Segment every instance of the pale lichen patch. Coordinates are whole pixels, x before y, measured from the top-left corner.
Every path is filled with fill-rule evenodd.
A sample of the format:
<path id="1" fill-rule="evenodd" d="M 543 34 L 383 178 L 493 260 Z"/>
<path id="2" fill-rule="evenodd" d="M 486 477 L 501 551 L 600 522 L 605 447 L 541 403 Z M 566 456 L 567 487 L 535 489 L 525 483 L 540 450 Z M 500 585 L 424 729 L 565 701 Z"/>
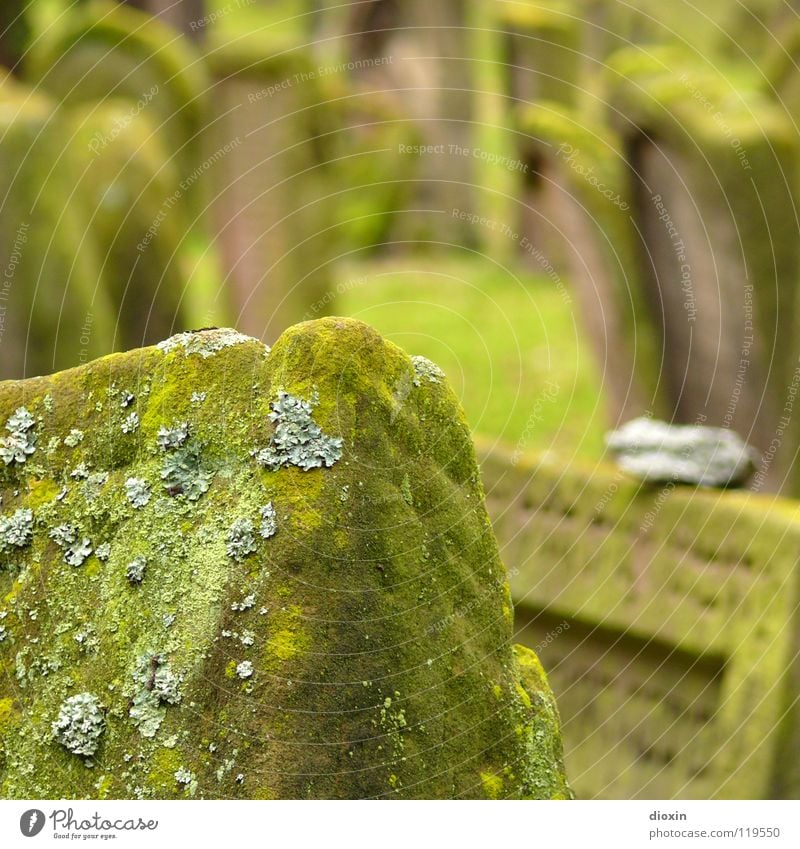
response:
<path id="1" fill-rule="evenodd" d="M 142 555 L 137 555 L 134 559 L 129 562 L 126 567 L 126 577 L 131 584 L 141 584 L 144 578 L 147 563 L 147 559 Z"/>
<path id="2" fill-rule="evenodd" d="M 91 758 L 96 752 L 105 726 L 105 721 L 100 701 L 95 695 L 85 692 L 68 698 L 62 703 L 57 719 L 51 724 L 54 738 L 73 754 Z"/>
<path id="3" fill-rule="evenodd" d="M 23 548 L 30 544 L 33 532 L 33 511 L 29 508 L 21 508 L 9 517 L 0 517 L 0 553 L 9 547 Z"/>
<path id="4" fill-rule="evenodd" d="M 139 509 L 147 505 L 150 501 L 151 495 L 149 484 L 142 478 L 131 477 L 125 480 L 126 497 L 130 503 L 135 509 Z"/>
<path id="5" fill-rule="evenodd" d="M 256 544 L 254 527 L 253 522 L 248 519 L 237 519 L 230 527 L 227 539 L 226 549 L 228 556 L 237 561 L 242 561 L 249 555 L 256 551 Z"/>
<path id="6" fill-rule="evenodd" d="M 84 439 L 84 432 L 73 427 L 65 438 L 64 436 L 63 444 L 70 448 L 76 448 Z"/>
<path id="7" fill-rule="evenodd" d="M 267 504 L 263 505 L 260 511 L 261 523 L 259 533 L 263 539 L 268 539 L 275 535 L 277 531 L 277 514 L 272 502 L 268 502 Z"/>
<path id="8" fill-rule="evenodd" d="M 414 370 L 413 386 L 420 387 L 423 381 L 436 384 L 440 383 L 445 379 L 445 375 L 441 368 L 431 361 L 423 356 L 417 355 L 411 357 Z"/>
<path id="9" fill-rule="evenodd" d="M 180 688 L 181 680 L 171 669 L 161 654 L 141 655 L 133 674 L 135 689 L 129 715 L 141 735 L 146 738 L 155 737 L 166 715 L 166 706 L 179 704 L 181 700 Z"/>
<path id="10" fill-rule="evenodd" d="M 189 439 L 188 424 L 160 433 L 159 445 L 166 453 L 161 475 L 164 487 L 171 496 L 183 496 L 189 501 L 196 501 L 207 492 L 215 474 L 203 464 L 202 447 L 196 439 Z"/>
<path id="11" fill-rule="evenodd" d="M 326 435 L 313 418 L 313 409 L 316 399 L 311 402 L 280 390 L 277 401 L 271 402 L 269 418 L 276 426 L 269 445 L 256 453 L 256 459 L 261 465 L 270 470 L 276 470 L 284 466 L 296 466 L 306 471 L 315 468 L 330 467 L 340 459 L 342 454 L 342 439 Z"/>
<path id="12" fill-rule="evenodd" d="M 189 427 L 188 422 L 182 422 L 170 428 L 163 426 L 159 429 L 157 436 L 157 442 L 162 451 L 173 451 L 181 447 L 187 441 L 189 434 Z"/>
<path id="13" fill-rule="evenodd" d="M 236 674 L 241 679 L 247 679 L 252 677 L 254 670 L 252 662 L 247 660 L 238 663 L 236 667 Z"/>
<path id="14" fill-rule="evenodd" d="M 193 332 L 184 332 L 175 335 L 157 344 L 157 348 L 166 354 L 182 348 L 186 356 L 195 355 L 205 358 L 213 356 L 223 349 L 237 345 L 250 342 L 262 343 L 231 328 L 217 328 L 208 330 Z M 268 346 L 263 346 L 268 354 L 270 352 Z"/>
<path id="15" fill-rule="evenodd" d="M 6 465 L 19 464 L 25 463 L 30 455 L 35 452 L 36 436 L 34 430 L 35 420 L 25 407 L 20 407 L 10 416 L 6 423 L 6 429 L 10 435 L 0 438 L 0 457 Z"/>
<path id="16" fill-rule="evenodd" d="M 126 434 L 131 434 L 138 430 L 140 423 L 138 412 L 132 411 L 123 421 L 121 427 L 122 432 Z"/>
<path id="17" fill-rule="evenodd" d="M 67 523 L 55 527 L 51 529 L 49 536 L 58 547 L 62 549 L 64 562 L 73 567 L 80 567 L 92 553 L 92 548 L 90 539 L 81 535 L 81 531 L 76 525 Z"/>

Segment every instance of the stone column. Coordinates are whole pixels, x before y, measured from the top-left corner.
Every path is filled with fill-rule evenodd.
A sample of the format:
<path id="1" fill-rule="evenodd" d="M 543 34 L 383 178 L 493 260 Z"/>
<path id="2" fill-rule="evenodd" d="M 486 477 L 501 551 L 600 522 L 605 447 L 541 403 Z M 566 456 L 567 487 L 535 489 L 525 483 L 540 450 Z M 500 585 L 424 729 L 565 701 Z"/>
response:
<path id="1" fill-rule="evenodd" d="M 331 305 L 330 261 L 337 255 L 331 234 L 336 225 L 337 208 L 335 198 L 329 200 L 322 142 L 316 138 L 315 118 L 326 105 L 320 98 L 317 73 L 307 53 L 271 39 L 268 31 L 247 45 L 234 43 L 209 46 L 208 59 L 215 77 L 212 98 L 215 112 L 208 137 L 206 157 L 214 157 L 212 215 L 236 312 L 236 325 L 245 332 L 272 342 L 285 327 L 309 317 L 309 312 L 323 301 Z"/>

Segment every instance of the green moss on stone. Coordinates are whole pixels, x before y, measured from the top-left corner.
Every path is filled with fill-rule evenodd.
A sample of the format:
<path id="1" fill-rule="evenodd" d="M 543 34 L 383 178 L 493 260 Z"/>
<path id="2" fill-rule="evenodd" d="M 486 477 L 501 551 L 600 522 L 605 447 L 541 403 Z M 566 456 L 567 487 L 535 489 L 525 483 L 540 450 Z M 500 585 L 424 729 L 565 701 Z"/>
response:
<path id="1" fill-rule="evenodd" d="M 465 797 L 546 798 L 567 795 L 552 697 L 541 676 L 530 684 L 530 659 L 512 653 L 506 576 L 487 517 L 470 434 L 447 380 L 412 387 L 413 363 L 405 353 L 356 320 L 327 319 L 289 328 L 271 351 L 255 340 L 210 330 L 198 338 L 210 356 L 182 344 L 131 351 L 48 377 L 0 384 L 0 424 L 24 403 L 35 420 L 37 448 L 24 465 L 0 466 L 3 516 L 27 505 L 31 490 L 58 494 L 35 502 L 33 539 L 14 555 L 14 570 L 0 569 L 0 613 L 7 636 L 0 644 L 0 700 L 16 699 L 0 765 L 0 794 L 9 798 L 73 797 L 214 798 Z M 263 470 L 255 460 L 275 428 L 265 414 L 280 391 L 319 400 L 313 415 L 324 433 L 342 439 L 342 456 L 329 468 Z M 214 477 L 197 501 L 161 487 L 163 429 L 185 421 Z M 92 693 L 103 706 L 104 726 L 92 766 L 56 743 L 51 726 L 66 698 Z M 278 531 L 269 539 L 255 533 L 256 550 L 238 559 L 229 555 L 227 538 L 234 521 L 258 522 L 266 503 L 274 504 Z M 158 727 L 147 737 L 129 715 L 133 698 L 147 701 L 147 657 L 152 661 L 154 694 L 168 668 L 170 699 L 158 702 Z M 94 548 L 108 542 L 108 550 L 76 567 L 67 564 L 48 531 L 72 523 Z M 107 480 L 92 489 L 69 477 L 77 453 Z M 153 493 L 147 505 L 135 509 L 125 496 L 125 480 L 143 478 Z M 125 569 L 135 555 L 148 562 L 141 582 L 131 585 Z M 76 428 L 86 435 L 76 448 L 64 447 L 63 438 Z M 401 380 L 413 388 L 399 405 L 394 390 Z M 121 424 L 135 411 L 139 428 L 124 433 Z M 191 401 L 200 389 L 207 394 L 202 405 Z"/>

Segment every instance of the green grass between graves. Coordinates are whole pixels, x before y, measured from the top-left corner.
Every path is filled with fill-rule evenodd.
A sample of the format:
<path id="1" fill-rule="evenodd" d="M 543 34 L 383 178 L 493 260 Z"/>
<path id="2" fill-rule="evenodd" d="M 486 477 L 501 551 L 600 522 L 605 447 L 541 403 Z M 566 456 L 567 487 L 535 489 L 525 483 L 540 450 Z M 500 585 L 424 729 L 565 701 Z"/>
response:
<path id="1" fill-rule="evenodd" d="M 597 458 L 601 455 L 606 424 L 599 372 L 579 324 L 575 302 L 568 303 L 549 279 L 498 267 L 487 260 L 446 261 L 428 256 L 416 260 L 384 261 L 349 266 L 338 275 L 340 294 L 333 311 L 364 320 L 411 354 L 423 354 L 444 369 L 461 400 L 474 433 L 497 437 L 511 446 L 533 451 L 554 450 L 564 457 Z"/>

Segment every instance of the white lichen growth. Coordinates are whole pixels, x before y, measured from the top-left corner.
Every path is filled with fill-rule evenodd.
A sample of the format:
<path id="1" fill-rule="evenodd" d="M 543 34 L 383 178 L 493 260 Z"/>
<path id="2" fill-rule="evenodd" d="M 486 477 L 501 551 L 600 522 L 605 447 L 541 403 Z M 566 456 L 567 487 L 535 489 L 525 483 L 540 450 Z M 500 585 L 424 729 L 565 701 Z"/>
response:
<path id="1" fill-rule="evenodd" d="M 249 594 L 239 602 L 235 602 L 231 604 L 231 610 L 235 612 L 242 612 L 253 607 L 255 603 L 255 594 Z"/>
<path id="2" fill-rule="evenodd" d="M 126 567 L 126 576 L 129 582 L 133 584 L 139 584 L 143 581 L 147 562 L 146 558 L 142 555 L 137 555 Z"/>
<path id="3" fill-rule="evenodd" d="M 74 754 L 90 758 L 96 753 L 105 725 L 102 707 L 99 699 L 91 693 L 85 692 L 68 698 L 62 704 L 57 718 L 52 724 L 52 729 L 55 739 L 69 751 Z"/>
<path id="4" fill-rule="evenodd" d="M 441 382 L 445 377 L 444 372 L 434 363 L 423 356 L 416 355 L 411 357 L 414 370 L 413 386 L 420 387 L 423 381 L 436 384 Z"/>
<path id="5" fill-rule="evenodd" d="M 259 533 L 263 539 L 267 539 L 275 535 L 277 531 L 277 517 L 275 509 L 272 502 L 268 502 L 260 510 L 261 523 Z"/>
<path id="6" fill-rule="evenodd" d="M 10 547 L 23 548 L 31 543 L 33 531 L 33 511 L 28 508 L 21 508 L 9 517 L 0 517 L 0 552 Z"/>
<path id="7" fill-rule="evenodd" d="M 65 438 L 63 441 L 66 446 L 70 448 L 76 448 L 84 439 L 84 434 L 81 430 L 73 428 Z"/>
<path id="8" fill-rule="evenodd" d="M 139 415 L 134 411 L 129 414 L 124 420 L 121 426 L 122 433 L 129 434 L 135 432 L 139 427 Z"/>
<path id="9" fill-rule="evenodd" d="M 196 355 L 206 358 L 213 356 L 223 349 L 237 345 L 250 342 L 262 343 L 252 337 L 247 336 L 229 328 L 218 328 L 203 331 L 179 333 L 157 344 L 158 349 L 166 354 L 182 348 L 185 356 Z M 263 346 L 268 354 L 270 348 Z"/>
<path id="10" fill-rule="evenodd" d="M 126 408 L 135 401 L 135 394 L 126 391 L 122 393 L 120 400 L 120 405 L 122 408 Z"/>
<path id="11" fill-rule="evenodd" d="M 84 462 L 80 462 L 70 473 L 70 478 L 77 480 L 84 480 L 88 478 L 90 473 L 87 464 Z"/>
<path id="12" fill-rule="evenodd" d="M 92 500 L 99 496 L 101 488 L 107 483 L 109 476 L 107 472 L 96 472 L 91 474 L 87 477 L 83 492 L 86 499 Z"/>
<path id="13" fill-rule="evenodd" d="M 268 418 L 277 426 L 267 447 L 255 453 L 256 459 L 261 465 L 270 470 L 276 470 L 284 466 L 294 465 L 306 471 L 315 468 L 330 467 L 341 458 L 342 439 L 325 435 L 312 416 L 315 399 L 310 402 L 282 391 L 278 395 L 278 400 L 270 404 L 271 411 Z"/>
<path id="14" fill-rule="evenodd" d="M 194 439 L 188 440 L 189 433 L 188 424 L 184 423 L 176 428 L 159 430 L 159 446 L 167 453 L 161 473 L 164 488 L 173 496 L 183 496 L 190 501 L 197 501 L 209 488 L 215 473 L 204 467 L 201 444 Z"/>
<path id="15" fill-rule="evenodd" d="M 91 541 L 87 538 L 82 538 L 73 545 L 66 549 L 64 553 L 64 559 L 67 564 L 74 567 L 78 567 L 82 565 L 91 554 L 92 550 Z"/>
<path id="16" fill-rule="evenodd" d="M 228 533 L 226 548 L 228 556 L 239 562 L 243 560 L 249 555 L 256 551 L 256 543 L 253 522 L 248 519 L 237 519 L 232 525 Z"/>
<path id="17" fill-rule="evenodd" d="M 196 780 L 194 773 L 184 767 L 180 767 L 174 774 L 174 777 L 177 783 L 184 785 L 191 785 Z"/>
<path id="18" fill-rule="evenodd" d="M 157 443 L 162 451 L 172 451 L 182 446 L 186 441 L 189 435 L 189 427 L 187 422 L 183 422 L 171 428 L 163 427 L 160 428 L 157 435 Z"/>
<path id="19" fill-rule="evenodd" d="M 48 535 L 63 552 L 64 561 L 69 565 L 75 567 L 80 567 L 92 553 L 91 541 L 85 537 L 81 537 L 79 528 L 72 524 L 64 524 L 54 527 Z"/>
<path id="20" fill-rule="evenodd" d="M 172 671 L 168 665 L 160 665 L 153 677 L 153 685 L 152 690 L 162 704 L 177 705 L 181 700 L 181 695 L 179 689 L 181 679 L 176 675 Z"/>
<path id="21" fill-rule="evenodd" d="M 64 524 L 55 527 L 49 532 L 49 536 L 59 548 L 65 548 L 73 544 L 77 541 L 79 530 L 75 525 L 68 524 Z"/>
<path id="22" fill-rule="evenodd" d="M 0 438 L 0 458 L 7 465 L 26 463 L 27 459 L 35 450 L 36 436 L 34 432 L 35 421 L 29 412 L 25 407 L 20 407 L 10 416 L 6 423 L 6 429 L 10 435 Z"/>
<path id="23" fill-rule="evenodd" d="M 111 546 L 107 541 L 96 547 L 95 554 L 99 561 L 106 562 L 110 558 L 111 552 Z"/>
<path id="24" fill-rule="evenodd" d="M 207 396 L 207 392 L 193 392 L 190 400 L 192 404 L 200 404 L 206 401 Z"/>
<path id="25" fill-rule="evenodd" d="M 129 714 L 141 735 L 147 738 L 155 737 L 166 715 L 166 706 L 179 704 L 181 700 L 180 687 L 182 679 L 173 672 L 161 654 L 139 656 L 133 676 L 135 689 Z"/>
<path id="26" fill-rule="evenodd" d="M 236 671 L 237 676 L 241 679 L 247 679 L 252 677 L 254 670 L 252 662 L 248 660 L 246 660 L 237 664 Z"/>
<path id="27" fill-rule="evenodd" d="M 89 623 L 80 630 L 74 634 L 73 638 L 80 648 L 83 653 L 94 653 L 100 643 L 93 626 Z"/>
<path id="28" fill-rule="evenodd" d="M 144 479 L 131 477 L 125 481 L 125 489 L 128 500 L 135 509 L 139 509 L 145 506 L 149 503 L 151 495 L 150 486 Z"/>

